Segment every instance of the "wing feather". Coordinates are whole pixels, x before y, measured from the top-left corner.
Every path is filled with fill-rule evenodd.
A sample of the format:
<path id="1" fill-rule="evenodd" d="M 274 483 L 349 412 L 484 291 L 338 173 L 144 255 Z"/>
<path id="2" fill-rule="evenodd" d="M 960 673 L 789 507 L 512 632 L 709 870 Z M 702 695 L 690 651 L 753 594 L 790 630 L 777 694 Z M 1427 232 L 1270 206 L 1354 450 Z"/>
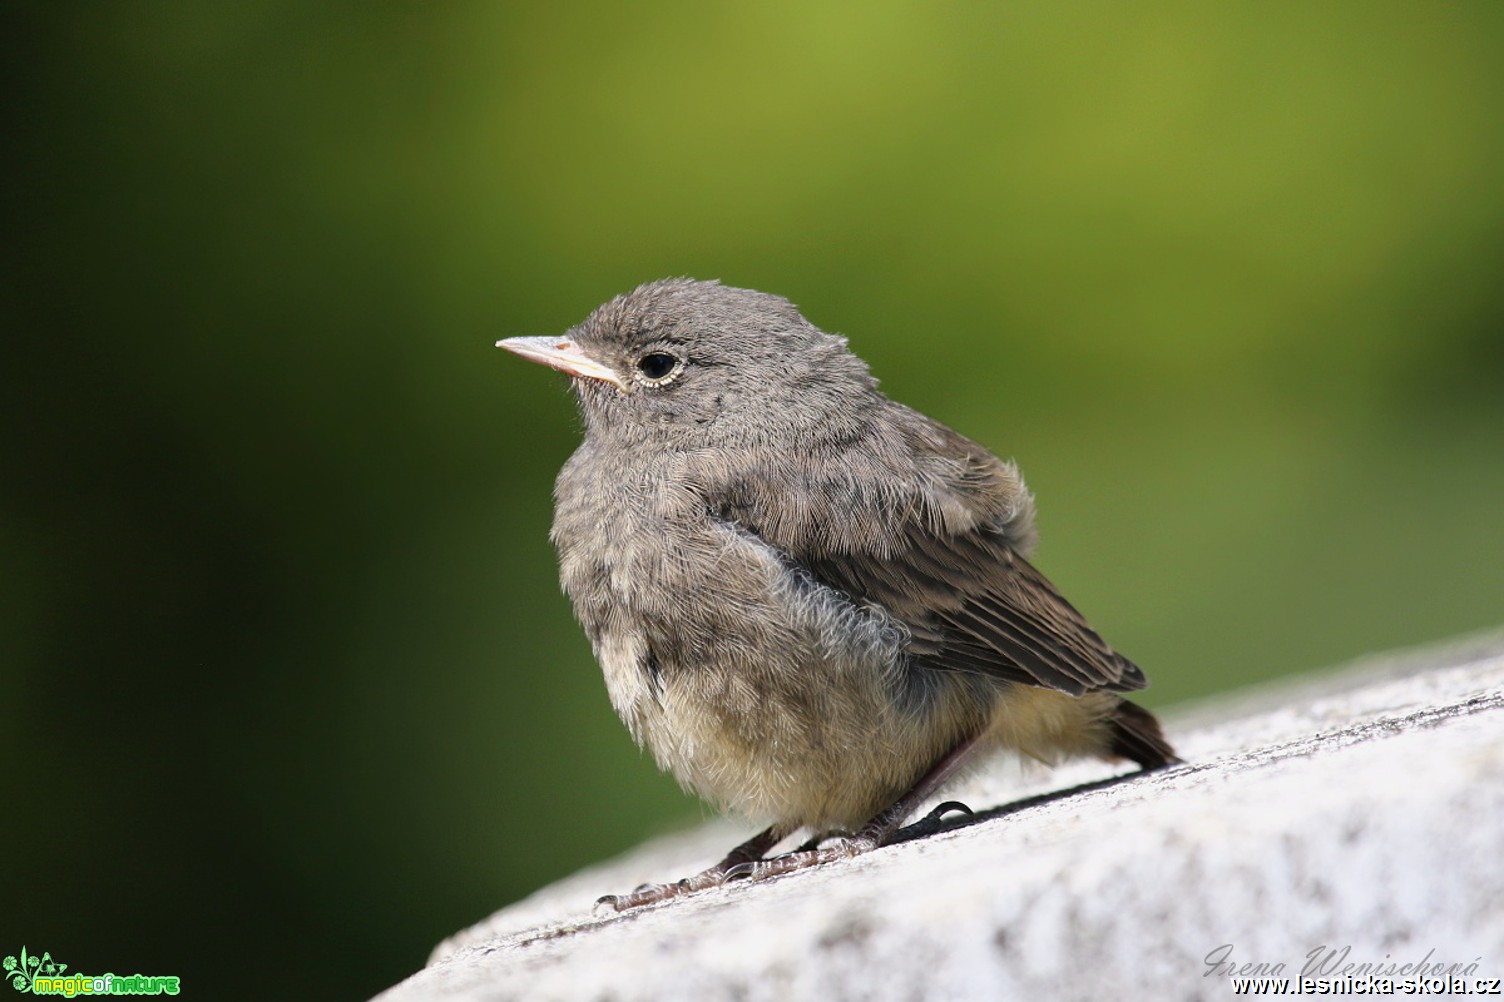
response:
<path id="1" fill-rule="evenodd" d="M 764 540 L 818 580 L 860 602 L 879 606 L 909 630 L 911 662 L 922 668 L 978 674 L 1079 695 L 1094 690 L 1133 691 L 1147 684 L 1136 665 L 1113 650 L 1021 551 L 1032 538 L 1032 504 L 1014 468 L 956 432 L 894 404 L 893 418 L 870 438 L 843 442 L 844 455 L 786 457 L 778 469 L 739 479 L 711 499 L 713 514 Z"/>

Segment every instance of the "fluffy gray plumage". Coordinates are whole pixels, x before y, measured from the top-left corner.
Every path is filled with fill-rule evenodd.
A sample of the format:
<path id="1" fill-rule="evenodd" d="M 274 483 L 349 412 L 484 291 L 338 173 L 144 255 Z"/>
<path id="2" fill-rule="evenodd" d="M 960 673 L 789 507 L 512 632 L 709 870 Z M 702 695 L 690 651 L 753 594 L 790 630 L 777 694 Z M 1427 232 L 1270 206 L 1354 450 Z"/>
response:
<path id="1" fill-rule="evenodd" d="M 780 296 L 681 279 L 650 283 L 603 305 L 562 338 L 511 339 L 501 345 L 571 373 L 585 422 L 585 440 L 558 476 L 553 532 L 563 583 L 602 667 L 613 705 L 635 738 L 688 788 L 728 808 L 768 821 L 776 832 L 858 826 L 895 802 L 956 748 L 1008 746 L 1043 759 L 1079 754 L 1132 758 L 1149 768 L 1173 760 L 1152 716 L 1114 695 L 1146 684 L 1140 669 L 1115 652 L 1026 560 L 1034 544 L 1033 501 L 1016 469 L 958 433 L 884 396 L 844 339 L 820 331 Z"/>

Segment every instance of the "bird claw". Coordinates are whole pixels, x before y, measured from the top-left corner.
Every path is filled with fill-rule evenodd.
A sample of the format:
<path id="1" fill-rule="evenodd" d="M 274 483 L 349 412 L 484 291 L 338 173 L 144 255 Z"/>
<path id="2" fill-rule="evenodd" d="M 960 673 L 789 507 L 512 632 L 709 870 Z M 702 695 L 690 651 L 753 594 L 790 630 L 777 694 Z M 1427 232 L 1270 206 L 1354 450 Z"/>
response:
<path id="1" fill-rule="evenodd" d="M 686 881 L 682 881 L 666 884 L 646 883 L 639 885 L 626 895 L 606 895 L 596 900 L 594 907 L 598 915 L 602 910 L 602 906 L 608 906 L 616 914 L 631 908 L 668 900 L 686 893 L 690 889 Z"/>
<path id="2" fill-rule="evenodd" d="M 934 808 L 926 817 L 942 820 L 947 813 L 961 813 L 968 817 L 975 817 L 975 812 L 967 805 L 959 801 L 947 801 Z"/>
<path id="3" fill-rule="evenodd" d="M 945 816 L 952 813 L 960 813 L 969 818 L 975 816 L 975 812 L 965 804 L 958 801 L 947 801 L 937 806 L 923 817 L 896 833 L 896 838 L 904 840 L 926 837 L 934 834 L 942 829 Z"/>
<path id="4" fill-rule="evenodd" d="M 723 878 L 725 882 L 747 878 L 757 879 L 757 869 L 759 865 L 759 861 L 751 861 L 738 864 L 728 869 L 725 873 Z"/>
<path id="5" fill-rule="evenodd" d="M 600 897 L 595 901 L 592 910 L 598 916 L 606 914 L 604 909 L 608 908 L 613 912 L 618 913 L 626 907 L 624 896 L 608 894 Z"/>

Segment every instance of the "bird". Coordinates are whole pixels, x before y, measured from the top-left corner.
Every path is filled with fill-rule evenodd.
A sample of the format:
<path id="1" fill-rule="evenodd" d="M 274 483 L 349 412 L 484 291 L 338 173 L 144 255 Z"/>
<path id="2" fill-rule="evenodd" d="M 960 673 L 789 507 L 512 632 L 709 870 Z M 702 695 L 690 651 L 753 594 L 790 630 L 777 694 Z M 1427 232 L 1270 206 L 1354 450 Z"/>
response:
<path id="1" fill-rule="evenodd" d="M 569 375 L 583 419 L 583 441 L 557 474 L 552 530 L 563 585 L 602 671 L 610 701 L 634 740 L 687 789 L 723 809 L 767 826 L 717 863 L 691 877 L 600 899 L 617 910 L 658 902 L 741 878 L 762 879 L 852 856 L 893 842 L 907 819 L 964 766 L 1000 748 L 1048 762 L 1085 755 L 1157 769 L 1179 762 L 1153 714 L 1119 695 L 1147 686 L 1141 668 L 1111 648 L 1033 564 L 1034 500 L 1015 464 L 886 395 L 844 337 L 820 330 L 783 296 L 678 277 L 651 282 L 610 300 L 561 336 L 510 337 L 496 346 Z M 769 851 L 802 829 L 815 835 L 799 849 L 776 856 Z"/>

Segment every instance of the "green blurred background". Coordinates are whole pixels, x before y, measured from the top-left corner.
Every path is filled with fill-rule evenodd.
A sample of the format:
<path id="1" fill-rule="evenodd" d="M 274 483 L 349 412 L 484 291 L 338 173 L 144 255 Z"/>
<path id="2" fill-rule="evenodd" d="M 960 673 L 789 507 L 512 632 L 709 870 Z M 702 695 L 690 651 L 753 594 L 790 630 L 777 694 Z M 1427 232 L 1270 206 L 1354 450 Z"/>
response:
<path id="1" fill-rule="evenodd" d="M 0 843 L 5 864 L 0 953 L 47 950 L 80 972 L 179 973 L 193 996 L 363 998 L 417 968 L 436 940 L 545 883 L 703 812 L 631 746 L 560 592 L 548 538 L 552 476 L 577 442 L 578 424 L 562 379 L 493 349 L 497 337 L 564 330 L 607 297 L 658 276 L 690 275 L 787 294 L 819 325 L 847 334 L 892 394 L 1020 462 L 1041 501 L 1041 567 L 1154 679 L 1154 706 L 1504 621 L 1504 4 L 1480 2 L 865 4 L 309 4 L 5 4 L 4 478 L 0 480 Z"/>

